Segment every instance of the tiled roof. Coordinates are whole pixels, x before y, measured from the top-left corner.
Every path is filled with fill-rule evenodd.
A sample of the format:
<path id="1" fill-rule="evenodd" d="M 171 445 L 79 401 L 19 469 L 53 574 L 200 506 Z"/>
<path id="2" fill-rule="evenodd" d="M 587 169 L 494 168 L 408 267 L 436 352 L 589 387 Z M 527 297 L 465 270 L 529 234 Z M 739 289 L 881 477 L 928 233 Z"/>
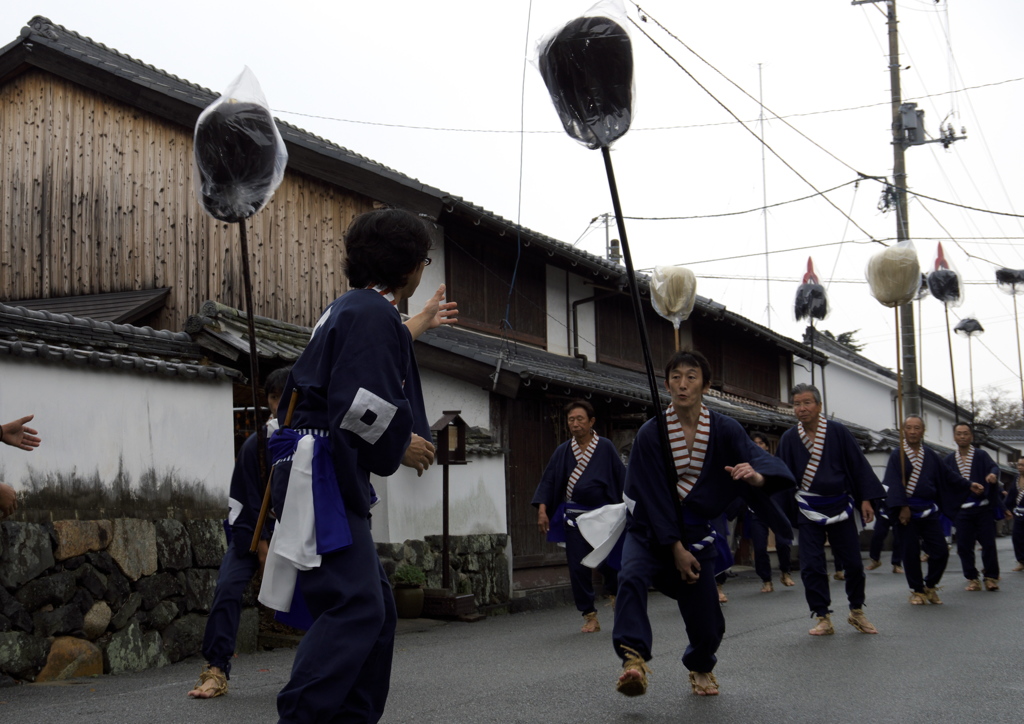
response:
<path id="1" fill-rule="evenodd" d="M 0 79 L 26 63 L 71 77 L 74 81 L 112 95 L 168 119 L 192 127 L 201 111 L 217 97 L 215 92 L 147 64 L 65 28 L 40 15 L 31 19 L 19 38 L 0 50 Z M 289 167 L 367 195 L 439 219 L 445 212 L 478 221 L 502 235 L 510 231 L 521 235 L 527 244 L 534 243 L 574 267 L 579 267 L 613 284 L 622 284 L 624 269 L 620 265 L 509 221 L 470 202 L 430 186 L 293 125 L 276 120 L 289 151 Z M 804 358 L 811 358 L 811 348 L 727 310 L 723 304 L 698 296 L 697 310 L 723 320 L 766 338 L 788 352 Z M 638 275 L 642 293 L 647 293 L 648 276 Z M 68 60 L 85 65 L 85 71 L 69 67 Z"/>
<path id="2" fill-rule="evenodd" d="M 57 314 L 69 314 L 98 321 L 108 321 L 116 323 L 130 324 L 160 309 L 170 292 L 168 287 L 154 289 L 73 296 L 17 300 L 17 305 L 24 308 L 39 311 L 47 311 Z"/>
<path id="3" fill-rule="evenodd" d="M 201 364 L 202 351 L 186 334 L 95 320 L 0 304 L 0 354 L 23 358 L 194 379 L 221 380 L 240 377 L 237 371 L 220 366 Z"/>

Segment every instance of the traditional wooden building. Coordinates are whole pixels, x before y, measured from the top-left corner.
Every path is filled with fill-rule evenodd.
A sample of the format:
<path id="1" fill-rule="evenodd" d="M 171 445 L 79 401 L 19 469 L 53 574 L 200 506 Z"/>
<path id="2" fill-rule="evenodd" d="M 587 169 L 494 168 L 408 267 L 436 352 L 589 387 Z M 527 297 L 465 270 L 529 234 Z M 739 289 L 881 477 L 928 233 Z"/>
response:
<path id="1" fill-rule="evenodd" d="M 416 311 L 442 281 L 460 306 L 460 326 L 430 331 L 417 342 L 431 419 L 452 408 L 482 433 L 478 462 L 458 470 L 452 525 L 464 535 L 505 536 L 509 569 L 520 587 L 543 584 L 565 557 L 538 536 L 530 498 L 551 452 L 566 435 L 561 406 L 578 396 L 590 399 L 598 411 L 600 430 L 627 453 L 632 436 L 651 410 L 623 267 L 521 226 L 286 123 L 277 122 L 290 155 L 285 180 L 265 209 L 248 222 L 261 368 L 265 372 L 295 360 L 323 308 L 344 291 L 342 232 L 354 216 L 381 204 L 409 209 L 432 222 L 436 251 L 409 309 Z M 0 300 L 24 306 L 100 314 L 171 330 L 186 329 L 212 362 L 246 370 L 248 349 L 238 311 L 242 304 L 238 231 L 205 215 L 193 195 L 192 130 L 201 110 L 216 98 L 211 91 L 135 60 L 38 16 L 0 55 Z M 783 399 L 794 377 L 794 358 L 812 358 L 811 349 L 730 312 L 725 305 L 701 298 L 680 332 L 683 342 L 706 352 L 716 373 L 710 403 L 752 428 L 777 434 L 793 423 Z M 377 485 L 385 501 L 373 528 L 381 543 L 427 538 L 439 531 L 439 473 L 419 479 L 402 471 Z M 646 317 L 657 368 L 673 348 L 672 326 L 652 313 Z"/>

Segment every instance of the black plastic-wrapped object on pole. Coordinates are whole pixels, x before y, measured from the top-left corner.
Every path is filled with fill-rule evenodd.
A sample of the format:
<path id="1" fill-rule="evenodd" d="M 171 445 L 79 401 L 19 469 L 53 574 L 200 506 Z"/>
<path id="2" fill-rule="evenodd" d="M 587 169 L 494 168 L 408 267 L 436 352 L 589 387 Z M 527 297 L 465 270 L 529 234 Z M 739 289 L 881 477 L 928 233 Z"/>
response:
<path id="1" fill-rule="evenodd" d="M 654 371 L 645 320 L 610 154 L 610 145 L 628 131 L 633 112 L 633 61 L 631 40 L 624 27 L 612 18 L 599 14 L 576 18 L 539 44 L 538 66 L 562 125 L 571 137 L 591 149 L 601 149 L 613 204 L 627 275 L 627 280 L 637 325 L 654 414 L 658 425 L 667 478 L 674 490 L 677 476 L 671 454 L 665 416 L 661 408 L 659 385 Z"/>
<path id="2" fill-rule="evenodd" d="M 257 455 L 261 480 L 266 481 L 266 430 L 259 417 L 259 373 L 246 220 L 264 207 L 282 181 L 287 161 L 287 152 L 258 81 L 248 68 L 244 69 L 223 94 L 200 114 L 195 127 L 193 151 L 196 195 L 206 212 L 219 221 L 239 224 L 244 302 L 247 324 L 250 363 L 249 380 L 258 450 Z"/>

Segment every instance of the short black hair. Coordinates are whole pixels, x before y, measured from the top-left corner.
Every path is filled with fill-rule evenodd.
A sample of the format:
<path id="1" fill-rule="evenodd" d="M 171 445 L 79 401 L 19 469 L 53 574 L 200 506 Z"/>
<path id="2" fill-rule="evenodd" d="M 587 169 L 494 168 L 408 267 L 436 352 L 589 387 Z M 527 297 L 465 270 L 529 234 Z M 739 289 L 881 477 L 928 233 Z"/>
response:
<path id="1" fill-rule="evenodd" d="M 962 426 L 967 428 L 973 435 L 973 431 L 974 432 L 972 427 L 969 423 L 965 422 L 959 422 L 954 424 L 953 431 L 955 432 L 957 428 Z"/>
<path id="2" fill-rule="evenodd" d="M 409 212 L 398 209 L 382 209 L 361 214 L 354 219 L 345 234 L 345 254 L 344 271 L 352 288 L 360 289 L 373 285 L 383 285 L 391 289 L 398 289 L 405 286 L 409 276 L 424 259 L 432 247 L 432 241 L 426 225 L 423 220 Z"/>
<path id="3" fill-rule="evenodd" d="M 578 399 L 572 401 L 565 405 L 564 409 L 564 413 L 567 417 L 573 409 L 580 408 L 584 410 L 588 417 L 588 419 L 595 419 L 596 417 L 595 411 L 592 405 L 587 401 L 582 399 Z"/>
<path id="4" fill-rule="evenodd" d="M 280 396 L 283 392 L 291 370 L 291 366 L 280 368 L 269 373 L 264 384 L 264 394 Z"/>
<path id="5" fill-rule="evenodd" d="M 697 367 L 701 370 L 702 376 L 702 388 L 706 388 L 710 385 L 712 378 L 710 364 L 705 356 L 699 351 L 692 349 L 685 349 L 683 350 L 677 350 L 669 359 L 665 366 L 664 376 L 667 381 L 673 370 L 681 366 Z"/>

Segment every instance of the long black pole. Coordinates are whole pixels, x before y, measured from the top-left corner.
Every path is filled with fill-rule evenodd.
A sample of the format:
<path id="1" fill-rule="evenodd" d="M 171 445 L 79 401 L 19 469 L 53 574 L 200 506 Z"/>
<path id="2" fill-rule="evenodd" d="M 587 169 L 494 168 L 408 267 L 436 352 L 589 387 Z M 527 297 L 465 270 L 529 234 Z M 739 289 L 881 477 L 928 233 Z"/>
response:
<path id="1" fill-rule="evenodd" d="M 666 419 L 661 407 L 659 387 L 652 363 L 650 347 L 639 290 L 634 269 L 612 163 L 608 146 L 601 147 L 616 219 L 633 307 L 635 317 L 639 333 L 645 369 L 648 379 L 652 404 L 657 422 L 667 476 L 674 490 L 677 477 L 670 446 Z M 705 384 L 710 382 L 704 379 Z"/>
<path id="2" fill-rule="evenodd" d="M 253 408 L 253 418 L 257 436 L 257 444 L 260 480 L 267 481 L 266 466 L 266 438 L 265 427 L 259 418 L 259 370 L 254 318 L 246 223 L 244 219 L 239 222 L 242 262 L 244 298 L 246 312 L 249 341 L 250 373 L 250 384 Z"/>

